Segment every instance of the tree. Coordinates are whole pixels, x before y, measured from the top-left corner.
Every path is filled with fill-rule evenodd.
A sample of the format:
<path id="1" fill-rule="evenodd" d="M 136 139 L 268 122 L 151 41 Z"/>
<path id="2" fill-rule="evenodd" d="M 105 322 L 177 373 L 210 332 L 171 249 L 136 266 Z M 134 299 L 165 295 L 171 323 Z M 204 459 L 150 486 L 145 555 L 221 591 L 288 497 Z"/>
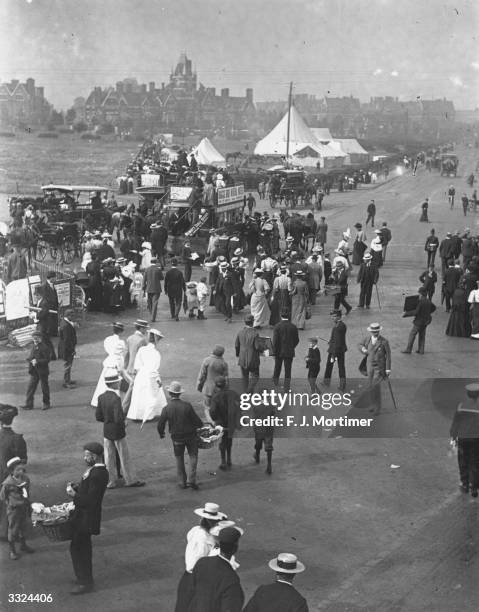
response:
<path id="1" fill-rule="evenodd" d="M 79 121 L 75 123 L 74 122 L 73 127 L 76 132 L 83 132 L 87 131 L 88 127 L 88 125 L 83 121 Z"/>
<path id="2" fill-rule="evenodd" d="M 72 125 L 75 121 L 77 114 L 75 109 L 73 108 L 69 108 L 66 113 L 65 120 L 68 125 Z"/>

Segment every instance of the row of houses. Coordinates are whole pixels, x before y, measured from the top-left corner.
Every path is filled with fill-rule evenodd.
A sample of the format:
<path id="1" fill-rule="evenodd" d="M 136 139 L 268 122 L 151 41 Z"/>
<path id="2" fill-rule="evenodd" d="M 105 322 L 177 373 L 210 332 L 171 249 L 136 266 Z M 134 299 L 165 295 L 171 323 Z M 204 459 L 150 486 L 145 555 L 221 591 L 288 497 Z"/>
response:
<path id="1" fill-rule="evenodd" d="M 418 97 L 415 101 L 401 101 L 396 97 L 371 97 L 369 102 L 362 102 L 353 96 L 345 97 L 328 97 L 320 98 L 307 94 L 294 95 L 294 104 L 309 126 L 328 126 L 335 135 L 368 138 L 391 135 L 402 136 L 436 133 L 446 133 L 454 128 L 456 113 L 453 102 L 445 99 L 424 100 Z M 263 122 L 270 128 L 284 112 L 285 102 L 263 102 L 256 105 Z"/>
<path id="2" fill-rule="evenodd" d="M 43 87 L 36 87 L 34 78 L 29 78 L 23 83 L 16 79 L 6 82 L 0 83 L 0 124 L 6 127 L 23 125 L 34 127 L 44 125 L 48 122 L 53 109 L 52 105 L 46 100 Z"/>
<path id="3" fill-rule="evenodd" d="M 248 129 L 254 120 L 256 111 L 253 99 L 253 90 L 248 88 L 243 96 L 232 96 L 228 88 L 223 88 L 218 96 L 215 88 L 197 84 L 197 74 L 192 70 L 192 61 L 182 54 L 175 68 L 171 73 L 169 82 L 158 87 L 154 83 L 140 84 L 134 79 L 126 79 L 117 83 L 115 87 L 95 87 L 84 101 L 83 107 L 77 103 L 75 107 L 75 115 L 91 125 L 106 123 L 126 129 L 136 122 L 143 122 L 147 127 L 164 128 L 173 131 L 196 128 L 205 130 L 220 129 L 230 132 Z"/>

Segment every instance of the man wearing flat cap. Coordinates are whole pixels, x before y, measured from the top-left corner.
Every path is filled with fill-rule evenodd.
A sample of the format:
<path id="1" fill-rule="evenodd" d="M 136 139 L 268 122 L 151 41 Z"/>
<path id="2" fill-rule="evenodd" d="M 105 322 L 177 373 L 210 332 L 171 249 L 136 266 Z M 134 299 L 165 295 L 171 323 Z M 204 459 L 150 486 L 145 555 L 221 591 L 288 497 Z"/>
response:
<path id="1" fill-rule="evenodd" d="M 221 529 L 218 536 L 220 550 L 219 555 L 200 558 L 195 564 L 192 574 L 193 595 L 188 612 L 241 612 L 244 601 L 244 595 L 239 578 L 232 566 L 231 559 L 238 549 L 238 543 L 242 532 L 234 526 Z"/>
<path id="2" fill-rule="evenodd" d="M 276 581 L 272 584 L 260 586 L 249 601 L 244 609 L 244 612 L 308 612 L 308 606 L 306 601 L 292 585 L 295 576 L 305 570 L 304 564 L 300 562 L 294 554 L 286 553 L 280 553 L 277 558 L 271 560 L 268 565 L 276 574 Z"/>
<path id="3" fill-rule="evenodd" d="M 468 399 L 458 405 L 450 430 L 450 435 L 451 439 L 457 446 L 457 451 L 460 480 L 460 488 L 463 493 L 467 493 L 470 491 L 472 497 L 478 497 L 479 483 L 479 384 L 477 383 L 467 384 L 465 388 Z"/>
<path id="4" fill-rule="evenodd" d="M 81 480 L 78 484 L 67 483 L 66 492 L 73 500 L 75 508 L 71 516 L 73 533 L 70 547 L 70 551 L 74 572 L 79 585 L 71 591 L 71 595 L 80 595 L 92 591 L 94 586 L 92 568 L 92 547 L 91 536 L 100 534 L 102 502 L 109 478 L 108 472 L 103 461 L 104 450 L 102 444 L 95 442 L 91 442 L 84 445 L 84 460 L 88 467 Z"/>
<path id="5" fill-rule="evenodd" d="M 8 460 L 18 456 L 25 463 L 27 463 L 27 446 L 22 434 L 15 433 L 12 428 L 13 419 L 18 415 L 18 409 L 14 406 L 7 404 L 0 404 L 0 485 L 9 474 L 7 467 Z M 8 526 L 3 504 L 0 501 L 0 540 L 7 539 L 7 532 Z"/>

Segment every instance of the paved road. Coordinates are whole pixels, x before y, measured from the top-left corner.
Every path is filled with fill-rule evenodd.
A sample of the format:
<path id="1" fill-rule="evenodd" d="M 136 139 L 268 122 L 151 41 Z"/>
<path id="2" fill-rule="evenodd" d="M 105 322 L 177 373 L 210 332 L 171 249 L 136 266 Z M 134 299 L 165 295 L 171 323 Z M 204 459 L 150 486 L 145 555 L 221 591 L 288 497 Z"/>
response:
<path id="1" fill-rule="evenodd" d="M 415 292 L 424 262 L 423 244 L 431 226 L 441 238 L 447 230 L 477 227 L 479 216 L 464 219 L 460 210 L 449 211 L 444 193 L 450 180 L 422 172 L 415 177 L 404 175 L 379 186 L 327 198 L 325 214 L 331 227 L 329 242 L 332 250 L 344 228 L 364 219 L 369 198 L 374 197 L 378 209 L 377 222 L 387 220 L 393 234 L 387 265 L 381 270 L 380 293 L 382 310 L 355 311 L 347 318 L 348 336 L 347 370 L 350 376 L 356 373 L 360 355 L 355 348 L 372 319 L 381 321 L 394 353 L 392 383 L 398 398 L 398 415 L 389 403 L 375 425 L 377 437 L 327 438 L 347 432 L 322 432 L 317 438 L 276 439 L 272 477 L 266 478 L 263 466 L 253 465 L 251 440 L 241 438 L 235 442 L 232 472 L 217 472 L 218 458 L 215 450 L 201 452 L 199 467 L 201 491 L 176 491 L 170 442 L 159 441 L 154 425 L 129 424 L 128 435 L 132 456 L 140 476 L 148 482 L 144 490 L 109 490 L 105 498 L 102 535 L 94 540 L 94 559 L 97 591 L 81 601 L 69 597 L 71 571 L 66 543 L 51 544 L 38 532 L 32 541 L 36 554 L 12 563 L 3 547 L 0 552 L 2 568 L 0 609 L 23 610 L 27 604 L 7 605 L 6 593 L 53 593 L 52 610 L 171 610 L 181 572 L 186 531 L 197 522 L 192 510 L 207 501 L 216 501 L 246 530 L 239 554 L 241 579 L 248 597 L 259 584 L 271 578 L 266 562 L 280 551 L 295 551 L 308 568 L 297 580 L 297 586 L 308 599 L 311 610 L 346 611 L 475 610 L 477 563 L 477 503 L 456 493 L 456 464 L 447 454 L 447 423 L 463 385 L 459 379 L 477 377 L 478 344 L 468 339 L 454 339 L 444 336 L 447 316 L 440 306 L 428 331 L 425 356 L 401 354 L 411 321 L 400 317 L 405 292 Z M 64 500 L 64 483 L 82 474 L 81 447 L 85 440 L 98 439 L 100 430 L 88 406 L 102 357 L 101 339 L 109 333 L 106 316 L 91 315 L 80 332 L 79 358 L 74 366 L 80 387 L 71 393 L 60 388 L 62 363 L 52 364 L 53 411 L 21 413 L 15 426 L 28 439 L 34 500 L 49 504 Z M 239 374 L 231 346 L 242 321 L 228 326 L 218 314 L 209 314 L 206 322 L 184 320 L 179 324 L 169 321 L 166 300 L 162 297 L 159 327 L 165 334 L 162 371 L 165 382 L 178 378 L 187 389 L 186 396 L 199 408 L 200 400 L 194 386 L 200 361 L 217 342 L 227 346 L 226 357 L 234 373 Z M 21 404 L 26 379 L 24 351 L 0 349 L 1 378 L 0 389 L 2 400 Z M 330 298 L 321 298 L 301 339 L 292 374 L 302 379 L 309 331 L 328 337 Z M 473 151 L 462 152 L 461 169 L 464 177 L 476 166 Z M 419 223 L 420 205 L 424 197 L 429 196 L 431 225 Z M 269 377 L 273 367 L 266 358 L 261 369 Z M 466 187 L 464 178 L 455 179 L 457 193 Z M 352 285 L 351 303 L 356 304 L 357 288 Z M 385 437 L 393 429 L 403 437 Z M 134 320 L 138 313 L 130 313 L 124 321 Z"/>

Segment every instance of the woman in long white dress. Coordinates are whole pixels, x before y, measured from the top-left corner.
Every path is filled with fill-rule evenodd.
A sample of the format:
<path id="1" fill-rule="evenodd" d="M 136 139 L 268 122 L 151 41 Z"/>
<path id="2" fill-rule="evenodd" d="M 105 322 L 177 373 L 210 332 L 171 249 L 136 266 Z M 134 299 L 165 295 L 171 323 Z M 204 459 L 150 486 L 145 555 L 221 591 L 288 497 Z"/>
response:
<path id="1" fill-rule="evenodd" d="M 113 325 L 113 334 L 104 339 L 104 348 L 107 356 L 102 363 L 103 368 L 96 387 L 91 401 L 91 405 L 96 408 L 98 404 L 98 397 L 107 390 L 105 379 L 105 372 L 108 370 L 115 370 L 124 379 L 130 383 L 130 379 L 125 370 L 125 358 L 127 351 L 126 342 L 120 338 L 120 334 L 124 331 L 124 325 L 115 321 Z"/>
<path id="2" fill-rule="evenodd" d="M 133 384 L 133 388 L 130 406 L 127 416 L 128 419 L 146 421 L 151 420 L 160 415 L 167 402 L 161 381 L 159 372 L 161 363 L 161 356 L 159 350 L 159 345 L 163 336 L 160 331 L 153 329 L 149 329 L 149 341 L 147 345 L 139 348 L 135 358 L 134 369 L 136 373 Z"/>
<path id="3" fill-rule="evenodd" d="M 251 313 L 254 317 L 254 322 L 253 327 L 258 328 L 267 325 L 270 317 L 270 309 L 266 297 L 270 290 L 268 283 L 262 278 L 263 271 L 259 268 L 254 271 L 253 279 L 250 283 L 249 288 L 251 292 L 251 298 L 250 305 Z"/>

